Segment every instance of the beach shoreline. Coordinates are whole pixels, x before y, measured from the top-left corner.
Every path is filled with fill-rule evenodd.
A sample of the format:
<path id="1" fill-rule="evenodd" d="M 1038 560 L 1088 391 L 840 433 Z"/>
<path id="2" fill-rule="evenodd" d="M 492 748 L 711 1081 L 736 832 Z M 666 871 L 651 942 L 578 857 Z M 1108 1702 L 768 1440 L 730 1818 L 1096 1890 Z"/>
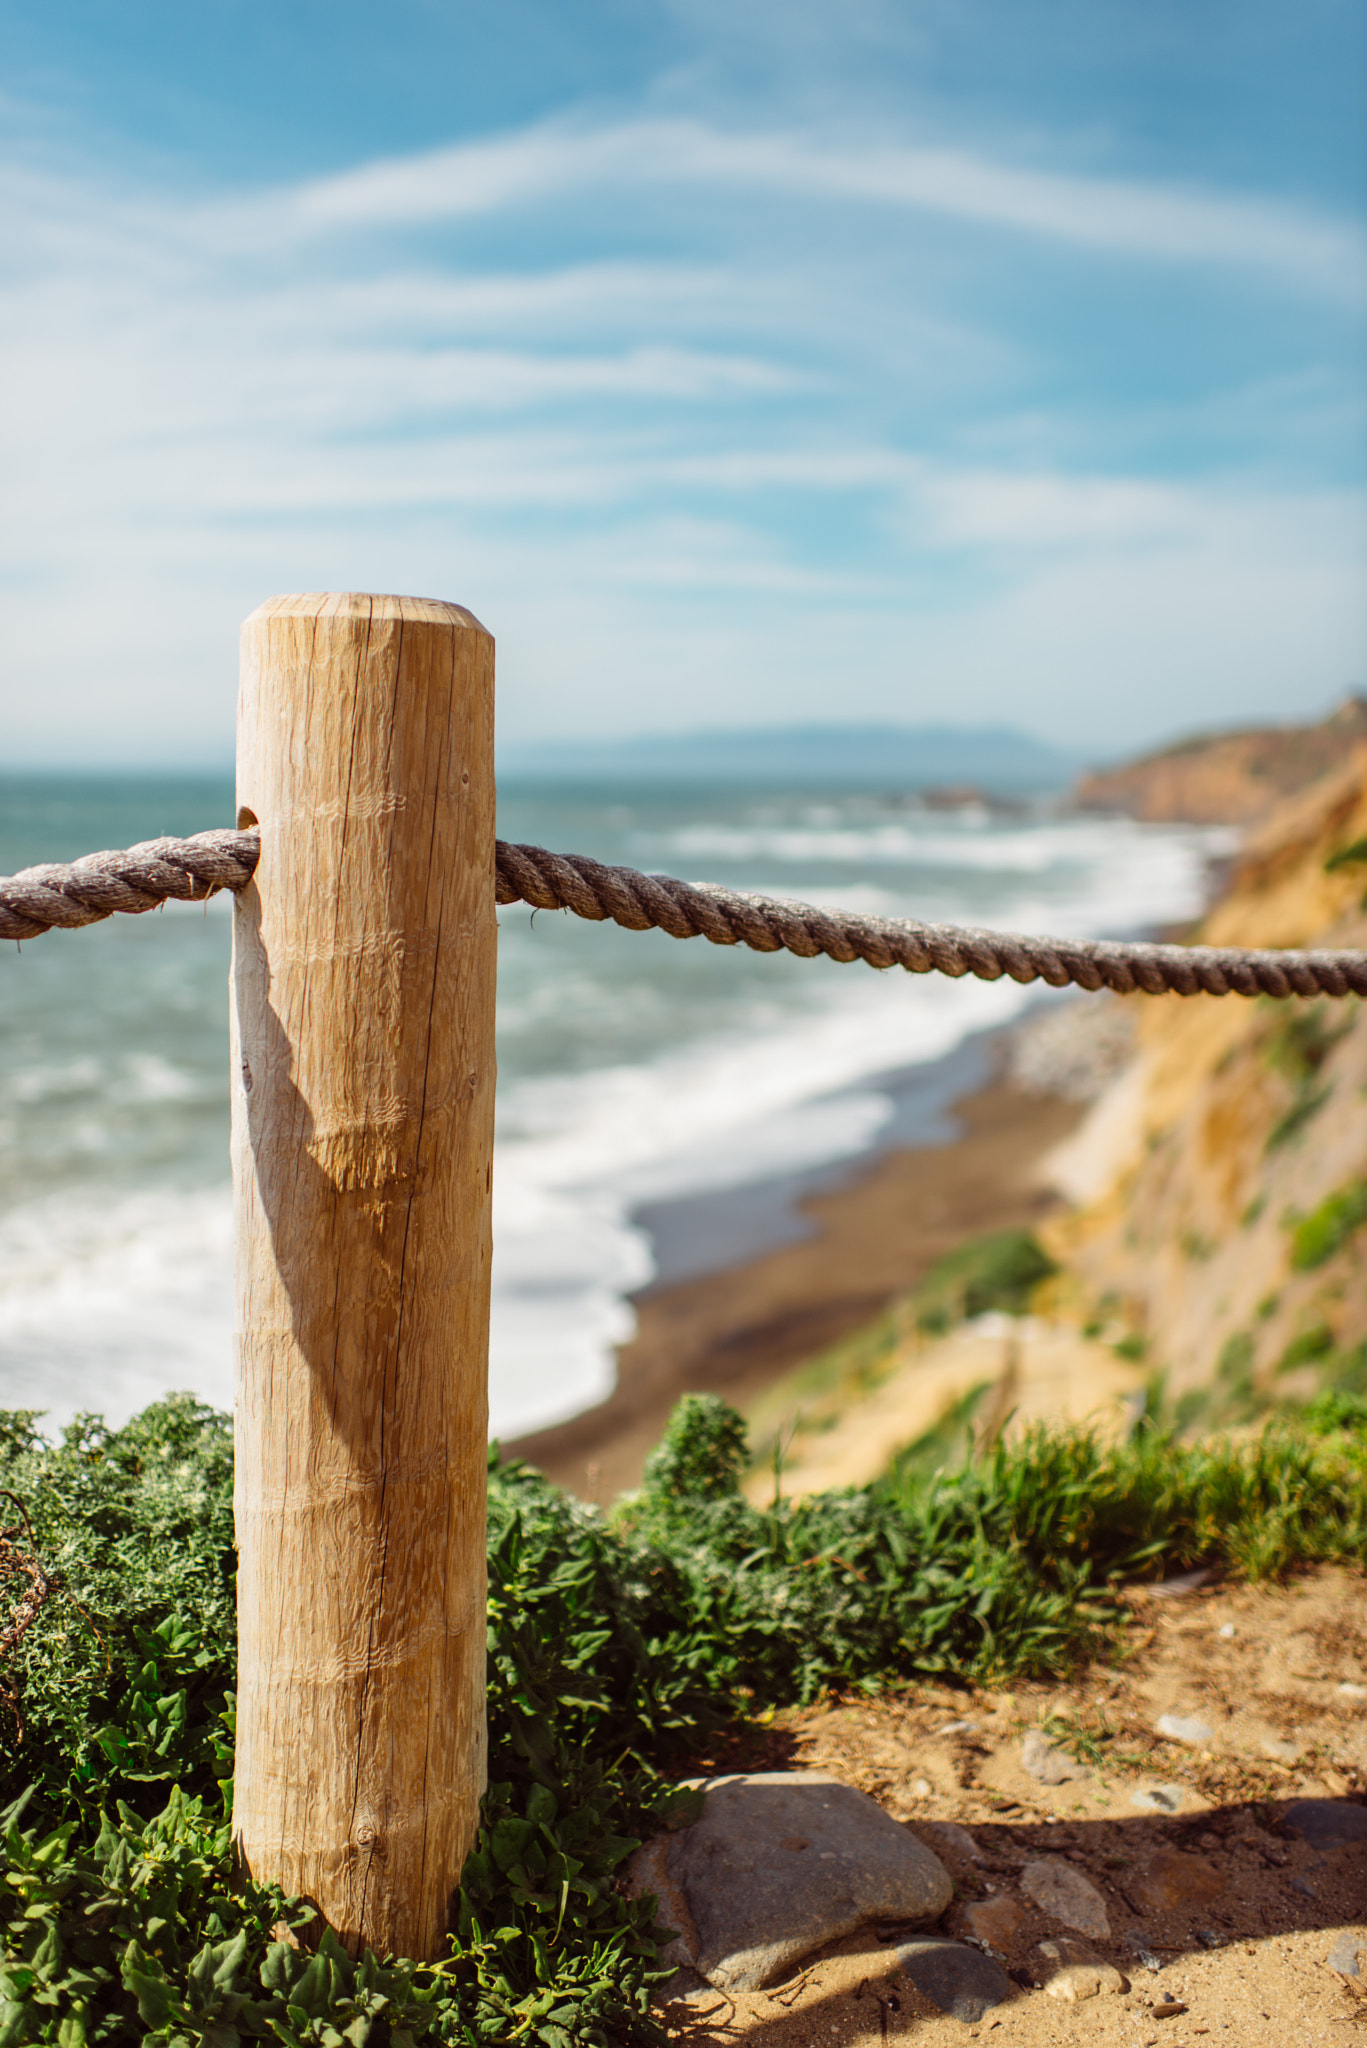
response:
<path id="1" fill-rule="evenodd" d="M 503 1442 L 503 1454 L 526 1460 L 573 1494 L 602 1505 L 639 1483 L 645 1457 L 657 1441 L 676 1402 L 685 1392 L 716 1392 L 742 1410 L 784 1374 L 858 1328 L 918 1281 L 935 1260 L 967 1239 L 992 1231 L 1033 1225 L 1059 1203 L 1040 1169 L 1047 1154 L 1075 1129 L 1083 1113 L 1080 1103 L 1022 1089 L 1006 1077 L 1002 1033 L 989 1078 L 951 1104 L 956 1134 L 938 1142 L 879 1150 L 832 1186 L 800 1196 L 796 1205 L 812 1233 L 708 1273 L 648 1287 L 634 1297 L 637 1333 L 618 1353 L 616 1386 L 608 1399 L 570 1419 Z"/>

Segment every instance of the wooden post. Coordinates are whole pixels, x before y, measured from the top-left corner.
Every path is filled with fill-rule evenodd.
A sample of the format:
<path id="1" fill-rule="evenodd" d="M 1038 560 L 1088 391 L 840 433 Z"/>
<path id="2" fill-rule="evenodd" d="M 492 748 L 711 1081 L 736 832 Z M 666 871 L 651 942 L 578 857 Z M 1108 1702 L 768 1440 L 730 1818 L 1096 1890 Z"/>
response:
<path id="1" fill-rule="evenodd" d="M 239 1660 L 234 1826 L 240 1857 L 252 1874 L 312 1900 L 347 1945 L 430 1960 L 442 1952 L 451 1894 L 474 1834 L 485 1775 L 485 1494 L 495 982 L 493 640 L 470 614 L 452 603 L 335 593 L 271 599 L 243 625 L 238 767 L 239 823 L 260 823 L 260 864 L 234 915 L 232 1086 L 237 1276 L 236 1522 L 239 1551 Z"/>

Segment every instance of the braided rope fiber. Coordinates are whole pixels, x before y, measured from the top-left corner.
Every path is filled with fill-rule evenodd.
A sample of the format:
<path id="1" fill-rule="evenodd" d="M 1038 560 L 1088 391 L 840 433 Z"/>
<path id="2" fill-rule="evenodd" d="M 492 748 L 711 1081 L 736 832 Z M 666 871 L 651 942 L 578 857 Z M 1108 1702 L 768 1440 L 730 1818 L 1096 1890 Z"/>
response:
<path id="1" fill-rule="evenodd" d="M 0 881 L 0 938 L 21 940 L 34 937 L 52 928 L 75 928 L 99 921 L 114 913 L 142 914 L 169 899 L 200 901 L 222 889 L 237 891 L 249 884 L 259 856 L 259 836 L 251 833 L 215 829 L 187 839 L 163 838 L 144 842 L 126 850 L 94 853 L 71 863 L 33 866 Z"/>
<path id="2" fill-rule="evenodd" d="M 499 842 L 496 849 L 496 899 L 501 905 L 522 902 L 543 910 L 565 909 L 591 921 L 612 921 L 630 930 L 661 929 L 673 936 L 846 962 L 859 959 L 876 968 L 1031 982 L 1121 993 L 1297 996 L 1367 994 L 1367 951 L 1265 950 L 1040 938 L 820 909 L 803 904 L 606 865 L 589 857 L 556 854 L 538 847 Z M 251 879 L 261 850 L 258 833 L 220 830 L 87 856 L 70 864 L 32 867 L 0 882 L 0 938 L 26 940 L 54 927 L 82 927 L 117 912 L 140 914 L 169 899 L 200 901 L 222 889 L 240 891 Z"/>

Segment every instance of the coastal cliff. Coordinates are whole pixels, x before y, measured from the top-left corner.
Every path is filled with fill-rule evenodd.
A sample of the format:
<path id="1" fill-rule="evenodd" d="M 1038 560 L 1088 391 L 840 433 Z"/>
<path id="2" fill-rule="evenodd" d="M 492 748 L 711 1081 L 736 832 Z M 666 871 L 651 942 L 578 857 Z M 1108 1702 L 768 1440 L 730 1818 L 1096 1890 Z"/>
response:
<path id="1" fill-rule="evenodd" d="M 1074 799 L 1081 808 L 1122 813 L 1152 823 L 1178 822 L 1247 825 L 1263 820 L 1283 801 L 1337 768 L 1352 745 L 1367 741 L 1367 700 L 1352 695 L 1321 723 L 1302 726 L 1252 728 L 1189 738 L 1135 761 L 1084 775 L 1075 786 Z"/>
<path id="2" fill-rule="evenodd" d="M 1285 1001 L 1146 999 L 1136 1013 L 1136 1056 L 1050 1163 L 1055 1184 L 1074 1201 L 1042 1233 L 1063 1270 L 1057 1292 L 1089 1328 L 1166 1375 L 1167 1390 L 1187 1417 L 1253 1415 L 1272 1396 L 1308 1396 L 1326 1382 L 1367 1392 L 1367 1019 L 1357 999 Z M 1367 946 L 1367 746 L 1358 745 L 1335 771 L 1281 805 L 1247 840 L 1227 889 L 1196 936 L 1209 943 L 1260 946 Z"/>

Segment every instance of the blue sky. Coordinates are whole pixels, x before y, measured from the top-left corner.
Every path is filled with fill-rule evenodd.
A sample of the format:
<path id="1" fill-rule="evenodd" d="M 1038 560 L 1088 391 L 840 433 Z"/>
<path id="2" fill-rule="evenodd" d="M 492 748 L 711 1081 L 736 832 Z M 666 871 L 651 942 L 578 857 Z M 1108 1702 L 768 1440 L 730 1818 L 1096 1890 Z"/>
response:
<path id="1" fill-rule="evenodd" d="M 1367 679 L 1367 253 L 1367 39 L 1363 0 L 925 0 L 680 0 L 474 4 L 26 4 L 4 15 L 3 312 L 7 749 L 10 761 L 219 762 L 231 755 L 237 621 L 265 594 L 293 588 L 399 589 L 466 602 L 498 636 L 501 728 L 509 737 L 832 719 L 1010 721 L 1099 755 L 1208 723 L 1313 714 Z"/>

